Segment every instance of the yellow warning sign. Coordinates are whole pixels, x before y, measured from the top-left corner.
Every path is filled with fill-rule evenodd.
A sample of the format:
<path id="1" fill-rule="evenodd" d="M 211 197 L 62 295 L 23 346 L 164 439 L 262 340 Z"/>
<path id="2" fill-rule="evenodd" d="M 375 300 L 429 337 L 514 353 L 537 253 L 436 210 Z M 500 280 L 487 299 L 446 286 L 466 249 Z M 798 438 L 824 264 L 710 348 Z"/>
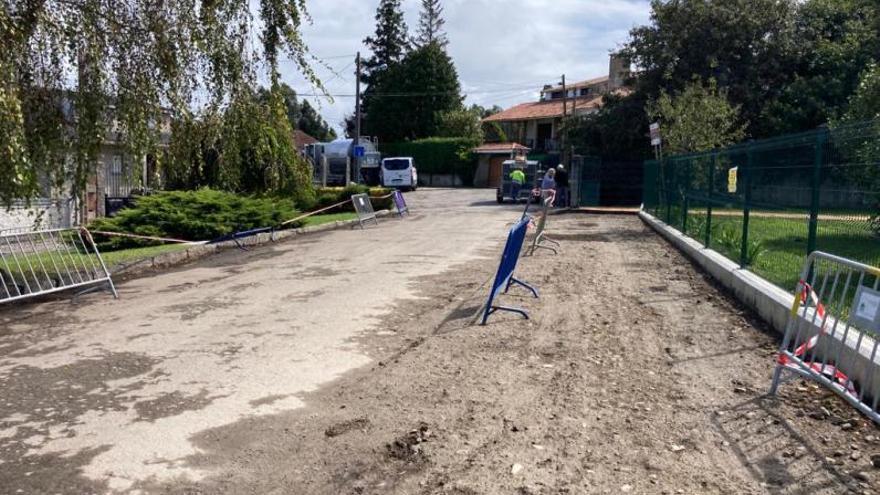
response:
<path id="1" fill-rule="evenodd" d="M 733 167 L 735 168 L 730 169 L 728 177 L 728 192 L 732 194 L 737 193 L 737 187 L 738 167 Z"/>

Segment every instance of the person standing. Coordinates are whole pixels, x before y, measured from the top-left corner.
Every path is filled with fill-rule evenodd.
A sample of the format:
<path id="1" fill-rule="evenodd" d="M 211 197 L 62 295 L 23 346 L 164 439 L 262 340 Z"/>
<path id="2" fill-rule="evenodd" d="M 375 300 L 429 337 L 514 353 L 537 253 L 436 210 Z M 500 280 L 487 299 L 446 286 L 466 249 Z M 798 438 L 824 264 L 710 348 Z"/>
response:
<path id="1" fill-rule="evenodd" d="M 557 203 L 559 207 L 566 207 L 570 206 L 569 201 L 570 201 L 569 186 L 569 176 L 567 171 L 561 163 L 557 168 L 555 178 L 558 203 Z"/>
<path id="2" fill-rule="evenodd" d="M 557 184 L 555 180 L 556 171 L 554 168 L 550 168 L 546 173 L 541 183 L 541 189 L 542 199 L 550 198 L 550 206 L 554 205 L 556 197 L 556 192 Z"/>
<path id="3" fill-rule="evenodd" d="M 512 195 L 515 201 L 519 201 L 519 196 L 526 179 L 524 172 L 519 168 L 514 168 L 510 174 L 510 177 L 512 185 Z"/>

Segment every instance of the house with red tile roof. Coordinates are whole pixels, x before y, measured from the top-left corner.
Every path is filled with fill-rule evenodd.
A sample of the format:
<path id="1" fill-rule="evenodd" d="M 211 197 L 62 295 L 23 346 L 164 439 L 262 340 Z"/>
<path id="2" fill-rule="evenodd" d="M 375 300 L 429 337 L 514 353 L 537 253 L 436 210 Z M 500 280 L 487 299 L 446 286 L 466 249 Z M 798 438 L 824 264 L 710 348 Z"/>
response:
<path id="1" fill-rule="evenodd" d="M 602 107 L 604 98 L 607 94 L 628 91 L 624 85 L 630 74 L 629 64 L 617 55 L 612 55 L 610 59 L 609 75 L 568 84 L 565 88 L 561 86 L 546 86 L 541 90 L 539 100 L 520 104 L 494 115 L 490 116 L 483 120 L 484 125 L 498 125 L 509 140 L 529 148 L 538 153 L 559 152 L 559 132 L 564 116 L 582 116 L 597 112 Z"/>

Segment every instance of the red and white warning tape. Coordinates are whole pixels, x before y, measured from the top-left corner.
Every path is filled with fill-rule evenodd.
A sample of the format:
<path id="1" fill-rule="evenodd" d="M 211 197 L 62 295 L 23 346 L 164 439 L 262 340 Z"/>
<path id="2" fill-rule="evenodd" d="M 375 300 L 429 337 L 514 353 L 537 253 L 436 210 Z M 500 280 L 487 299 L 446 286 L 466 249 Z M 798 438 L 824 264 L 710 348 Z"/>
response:
<path id="1" fill-rule="evenodd" d="M 800 297 L 801 304 L 807 304 L 808 300 L 816 307 L 816 313 L 821 322 L 821 331 L 812 337 L 808 341 L 796 348 L 792 354 L 812 370 L 831 379 L 843 391 L 857 397 L 857 392 L 853 386 L 852 381 L 834 365 L 819 363 L 813 361 L 807 362 L 803 360 L 807 353 L 815 348 L 818 343 L 820 337 L 826 334 L 827 316 L 826 308 L 810 284 L 801 279 L 800 284 L 803 288 Z M 780 365 L 796 369 L 801 368 L 785 354 L 780 354 L 777 361 Z"/>

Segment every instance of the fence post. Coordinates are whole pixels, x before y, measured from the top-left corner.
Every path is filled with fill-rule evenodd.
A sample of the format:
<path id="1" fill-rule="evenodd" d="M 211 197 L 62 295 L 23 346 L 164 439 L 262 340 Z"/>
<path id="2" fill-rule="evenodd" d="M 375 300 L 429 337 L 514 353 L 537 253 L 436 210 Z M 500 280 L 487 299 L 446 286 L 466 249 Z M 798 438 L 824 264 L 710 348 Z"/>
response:
<path id="1" fill-rule="evenodd" d="M 682 225 L 681 232 L 687 237 L 687 227 L 689 204 L 689 194 L 692 171 L 692 163 L 689 159 L 686 166 L 686 180 L 685 187 L 683 191 Z"/>
<path id="2" fill-rule="evenodd" d="M 670 192 L 670 182 L 665 175 L 671 175 L 671 172 L 667 169 L 662 180 L 663 182 L 663 192 L 665 197 L 666 207 L 666 225 L 672 225 L 671 204 L 672 196 Z M 665 159 L 661 158 L 661 168 L 664 165 Z"/>
<path id="3" fill-rule="evenodd" d="M 749 223 L 750 218 L 751 198 L 752 191 L 751 190 L 753 159 L 753 154 L 754 142 L 749 142 L 747 149 L 747 160 L 745 169 L 743 171 L 743 179 L 745 190 L 744 196 L 743 223 L 742 240 L 740 258 L 740 267 L 744 269 L 748 266 L 748 261 Z"/>
<path id="4" fill-rule="evenodd" d="M 707 217 L 705 227 L 706 228 L 704 245 L 707 249 L 710 248 L 711 240 L 712 216 L 712 197 L 714 189 L 715 172 L 717 157 L 717 153 L 713 153 L 710 164 L 709 177 L 709 184 L 707 194 Z"/>
<path id="5" fill-rule="evenodd" d="M 811 200 L 808 233 L 807 254 L 808 255 L 815 251 L 817 247 L 818 217 L 820 206 L 821 169 L 824 155 L 823 150 L 827 137 L 826 133 L 823 128 L 817 135 L 815 145 L 813 171 L 811 183 Z"/>

